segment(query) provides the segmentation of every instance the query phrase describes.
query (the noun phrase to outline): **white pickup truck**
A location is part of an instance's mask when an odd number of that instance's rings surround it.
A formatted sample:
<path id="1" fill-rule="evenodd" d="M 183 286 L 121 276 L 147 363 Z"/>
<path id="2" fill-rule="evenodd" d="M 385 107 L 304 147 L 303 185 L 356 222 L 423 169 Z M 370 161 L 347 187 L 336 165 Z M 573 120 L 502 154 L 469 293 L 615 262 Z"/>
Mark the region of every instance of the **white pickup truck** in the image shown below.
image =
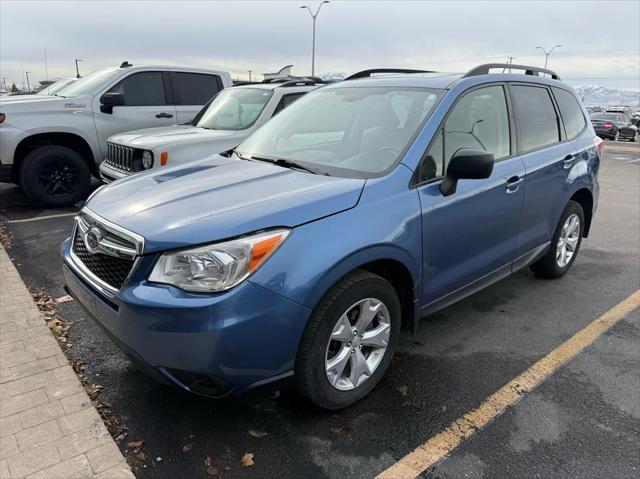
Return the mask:
<path id="1" fill-rule="evenodd" d="M 234 148 L 243 140 L 277 113 L 290 105 L 308 92 L 317 88 L 319 80 L 303 78 L 294 79 L 285 78 L 270 82 L 237 86 L 222 91 L 206 105 L 202 109 L 189 124 L 147 129 L 122 133 L 109 138 L 106 159 L 100 166 L 100 174 L 103 181 L 108 182 L 139 172 L 168 165 L 173 166 L 196 160 Z"/>
<path id="2" fill-rule="evenodd" d="M 136 129 L 171 125 L 189 122 L 204 105 L 221 90 L 232 85 L 231 77 L 227 72 L 181 67 L 149 66 L 133 66 L 125 61 L 120 67 L 97 70 L 63 88 L 53 96 L 31 95 L 29 99 L 17 100 L 6 97 L 0 98 L 0 181 L 18 183 L 34 204 L 53 206 L 65 206 L 83 199 L 90 191 L 91 175 L 98 176 L 98 165 L 107 155 L 107 138 L 115 134 Z"/>

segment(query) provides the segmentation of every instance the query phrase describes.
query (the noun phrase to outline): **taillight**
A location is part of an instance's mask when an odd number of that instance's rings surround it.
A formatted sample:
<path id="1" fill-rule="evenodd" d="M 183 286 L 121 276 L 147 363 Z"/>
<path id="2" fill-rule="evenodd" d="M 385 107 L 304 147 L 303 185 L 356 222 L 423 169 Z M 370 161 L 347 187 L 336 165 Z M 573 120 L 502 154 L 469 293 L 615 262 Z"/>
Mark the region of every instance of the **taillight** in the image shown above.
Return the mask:
<path id="1" fill-rule="evenodd" d="M 602 127 L 605 128 L 611 128 L 615 125 L 614 124 L 610 122 L 606 122 L 602 124 Z"/>
<path id="2" fill-rule="evenodd" d="M 602 157 L 603 152 L 604 148 L 604 140 L 601 138 L 596 136 L 594 139 L 594 145 L 597 152 L 599 158 Z"/>

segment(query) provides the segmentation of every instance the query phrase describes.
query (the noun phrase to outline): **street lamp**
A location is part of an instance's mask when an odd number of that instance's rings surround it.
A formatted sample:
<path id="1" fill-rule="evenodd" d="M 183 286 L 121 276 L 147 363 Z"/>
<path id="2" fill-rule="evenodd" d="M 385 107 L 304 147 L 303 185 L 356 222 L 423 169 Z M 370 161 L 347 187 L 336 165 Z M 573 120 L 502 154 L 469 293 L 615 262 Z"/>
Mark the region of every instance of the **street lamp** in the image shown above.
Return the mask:
<path id="1" fill-rule="evenodd" d="M 312 51 L 312 64 L 311 75 L 315 77 L 315 49 L 316 27 L 316 19 L 322 6 L 325 4 L 331 3 L 327 0 L 323 0 L 319 5 L 315 13 L 315 15 L 309 6 L 300 6 L 301 9 L 307 9 L 312 17 L 313 25 L 313 30 Z"/>
<path id="2" fill-rule="evenodd" d="M 29 71 L 25 72 L 27 84 L 27 91 L 30 92 L 31 92 L 29 80 L 29 74 L 32 72 L 27 72 Z"/>
<path id="3" fill-rule="evenodd" d="M 547 51 L 544 47 L 538 46 L 537 45 L 536 49 L 540 49 L 544 52 L 545 56 L 545 63 L 544 67 L 546 70 L 547 66 L 548 60 L 550 54 L 557 48 L 562 47 L 562 45 L 558 45 L 560 44 L 554 46 L 549 50 Z"/>
<path id="4" fill-rule="evenodd" d="M 78 66 L 78 62 L 84 61 L 81 59 L 75 59 L 76 72 L 77 74 L 76 78 L 80 78 L 79 70 Z"/>

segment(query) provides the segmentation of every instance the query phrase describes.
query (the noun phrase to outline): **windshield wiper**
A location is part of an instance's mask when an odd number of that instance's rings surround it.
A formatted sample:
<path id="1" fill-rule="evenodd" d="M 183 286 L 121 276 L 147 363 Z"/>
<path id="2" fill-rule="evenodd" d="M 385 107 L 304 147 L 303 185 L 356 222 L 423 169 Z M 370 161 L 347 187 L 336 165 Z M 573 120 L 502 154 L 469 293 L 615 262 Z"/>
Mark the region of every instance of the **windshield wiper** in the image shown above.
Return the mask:
<path id="1" fill-rule="evenodd" d="M 231 151 L 237 155 L 241 160 L 253 160 L 267 162 L 279 166 L 287 168 L 293 168 L 302 170 L 314 174 L 318 174 L 326 176 L 331 176 L 325 172 L 318 169 L 305 166 L 299 163 L 292 160 L 281 158 L 269 158 L 257 156 L 245 157 L 238 152 L 237 149 Z"/>

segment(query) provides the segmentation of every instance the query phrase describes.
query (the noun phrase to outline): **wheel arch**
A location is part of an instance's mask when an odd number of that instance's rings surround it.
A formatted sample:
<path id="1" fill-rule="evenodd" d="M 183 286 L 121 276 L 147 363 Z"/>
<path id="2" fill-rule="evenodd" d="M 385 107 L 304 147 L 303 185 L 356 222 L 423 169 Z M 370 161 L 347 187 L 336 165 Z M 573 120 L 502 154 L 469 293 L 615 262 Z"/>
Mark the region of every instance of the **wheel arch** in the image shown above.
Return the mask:
<path id="1" fill-rule="evenodd" d="M 33 134 L 21 140 L 16 147 L 14 154 L 13 169 L 14 181 L 17 181 L 21 165 L 26 156 L 35 149 L 43 146 L 52 145 L 63 146 L 71 149 L 77 152 L 88 164 L 91 172 L 97 176 L 97 168 L 93 152 L 88 142 L 81 136 L 74 133 L 62 132 L 47 132 Z"/>
<path id="2" fill-rule="evenodd" d="M 580 204 L 583 210 L 585 218 L 585 225 L 583 235 L 584 237 L 588 237 L 591 225 L 593 215 L 593 211 L 594 201 L 592 192 L 587 188 L 582 188 L 578 190 L 571 196 L 570 201 L 574 201 Z"/>

